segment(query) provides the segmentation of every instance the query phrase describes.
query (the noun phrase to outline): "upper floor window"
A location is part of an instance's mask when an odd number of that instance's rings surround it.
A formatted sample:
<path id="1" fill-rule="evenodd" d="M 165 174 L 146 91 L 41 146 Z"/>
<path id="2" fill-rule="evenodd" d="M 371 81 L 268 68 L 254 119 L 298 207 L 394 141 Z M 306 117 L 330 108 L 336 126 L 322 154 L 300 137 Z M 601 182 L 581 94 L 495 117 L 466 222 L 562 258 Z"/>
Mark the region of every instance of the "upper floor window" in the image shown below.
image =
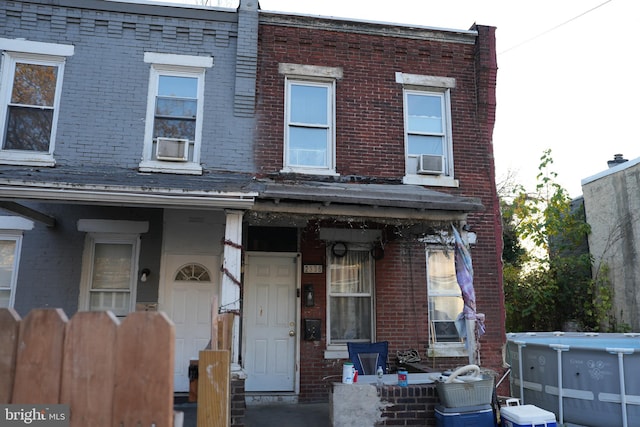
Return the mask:
<path id="1" fill-rule="evenodd" d="M 206 57 L 145 53 L 145 61 L 151 64 L 143 160 L 140 165 L 140 171 L 147 171 L 198 174 L 202 173 L 200 162 L 200 151 L 202 135 L 204 82 L 205 70 L 213 65 L 212 57 Z"/>
<path id="2" fill-rule="evenodd" d="M 21 249 L 23 233 L 24 230 L 32 230 L 34 225 L 32 221 L 20 217 L 0 216 L 0 308 L 12 307 L 14 306 Z"/>
<path id="3" fill-rule="evenodd" d="M 335 80 L 342 77 L 342 70 L 338 68 L 298 65 L 294 64 L 280 64 L 280 72 L 286 74 L 285 95 L 285 126 L 284 163 L 283 172 L 291 172 L 311 174 L 335 174 Z"/>
<path id="4" fill-rule="evenodd" d="M 405 173 L 404 182 L 410 184 L 452 186 L 457 186 L 457 182 L 453 178 L 453 148 L 451 124 L 450 88 L 455 87 L 455 80 L 450 78 L 414 75 L 401 73 L 396 73 L 396 81 L 403 84 L 405 144 Z"/>
<path id="5" fill-rule="evenodd" d="M 327 278 L 328 282 L 328 309 L 327 322 L 329 326 L 327 335 L 329 345 L 344 345 L 348 342 L 374 342 L 374 332 L 373 289 L 374 289 L 373 262 L 368 248 L 359 248 L 351 244 L 345 252 L 333 250 L 329 251 L 328 259 L 329 261 Z"/>
<path id="6" fill-rule="evenodd" d="M 446 125 L 444 112 L 444 94 L 407 91 L 405 93 L 406 99 L 405 103 L 406 107 L 407 151 L 408 156 L 413 157 L 426 156 L 430 158 L 419 162 L 417 173 L 425 173 L 442 174 L 447 172 L 445 143 L 446 137 L 445 129 Z"/>
<path id="7" fill-rule="evenodd" d="M 0 163 L 46 166 L 54 166 L 55 162 L 53 157 L 63 75 L 66 56 L 73 55 L 73 46 L 5 39 L 0 38 L 0 50 L 2 50 L 2 66 L 0 72 L 0 124 L 1 136 Z"/>
<path id="8" fill-rule="evenodd" d="M 333 127 L 331 109 L 333 104 L 332 99 L 333 85 L 329 83 L 313 83 L 287 80 L 287 97 L 288 101 L 287 116 L 287 127 L 285 161 L 286 166 L 292 169 L 301 168 L 328 170 L 331 165 L 330 160 L 333 150 L 333 144 L 332 131 Z"/>

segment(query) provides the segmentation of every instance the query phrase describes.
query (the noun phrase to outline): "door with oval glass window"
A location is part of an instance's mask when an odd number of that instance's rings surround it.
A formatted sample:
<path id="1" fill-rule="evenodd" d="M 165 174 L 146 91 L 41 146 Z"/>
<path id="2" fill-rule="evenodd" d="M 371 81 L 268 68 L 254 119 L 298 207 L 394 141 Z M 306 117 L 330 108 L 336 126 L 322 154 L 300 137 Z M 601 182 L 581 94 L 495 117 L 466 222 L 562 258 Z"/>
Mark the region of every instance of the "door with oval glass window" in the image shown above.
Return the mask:
<path id="1" fill-rule="evenodd" d="M 212 297 L 219 294 L 218 276 L 214 267 L 218 264 L 218 257 L 214 256 L 172 255 L 167 255 L 165 261 L 165 285 L 164 300 L 161 309 L 166 312 L 175 324 L 175 335 L 176 339 L 175 354 L 174 387 L 176 392 L 187 392 L 189 388 L 188 368 L 191 360 L 198 360 L 199 351 L 206 348 L 210 341 L 211 327 L 211 307 Z"/>

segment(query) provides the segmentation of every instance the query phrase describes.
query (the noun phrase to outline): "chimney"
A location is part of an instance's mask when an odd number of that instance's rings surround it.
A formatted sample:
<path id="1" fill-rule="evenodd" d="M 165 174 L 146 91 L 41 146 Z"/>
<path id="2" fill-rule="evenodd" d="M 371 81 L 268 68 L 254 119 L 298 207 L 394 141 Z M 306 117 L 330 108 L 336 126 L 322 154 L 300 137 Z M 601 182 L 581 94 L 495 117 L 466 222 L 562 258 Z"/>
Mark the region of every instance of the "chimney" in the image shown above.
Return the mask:
<path id="1" fill-rule="evenodd" d="M 612 168 L 620 164 L 629 161 L 626 159 L 624 159 L 622 154 L 614 154 L 614 159 L 612 160 L 607 161 L 608 167 L 611 168 Z"/>

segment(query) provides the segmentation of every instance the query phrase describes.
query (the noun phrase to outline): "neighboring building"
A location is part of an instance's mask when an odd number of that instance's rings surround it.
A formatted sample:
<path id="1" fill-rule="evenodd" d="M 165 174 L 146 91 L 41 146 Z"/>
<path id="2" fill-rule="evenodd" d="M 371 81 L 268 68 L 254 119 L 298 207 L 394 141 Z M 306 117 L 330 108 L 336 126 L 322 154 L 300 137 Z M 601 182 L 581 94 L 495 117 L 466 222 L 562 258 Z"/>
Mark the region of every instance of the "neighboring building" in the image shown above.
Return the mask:
<path id="1" fill-rule="evenodd" d="M 610 282 L 614 293 L 613 300 L 612 319 L 618 327 L 629 327 L 634 331 L 640 331 L 640 292 L 638 288 L 640 281 L 640 251 L 638 246 L 640 242 L 640 157 L 629 161 L 617 155 L 608 163 L 609 169 L 582 180 L 582 188 L 587 222 L 591 228 L 589 239 L 589 249 L 594 261 L 593 278 L 607 278 Z"/>
<path id="2" fill-rule="evenodd" d="M 492 140 L 497 70 L 494 27 L 478 26 L 460 31 L 263 12 L 254 0 L 242 0 L 238 10 L 97 0 L 18 0 L 0 6 L 1 79 L 0 84 L 0 183 L 1 305 L 14 307 L 22 316 L 35 307 L 62 307 L 70 316 L 77 311 L 110 309 L 121 317 L 136 309 L 164 310 L 177 325 L 175 391 L 188 390 L 188 362 L 209 342 L 211 297 L 218 296 L 222 311 L 237 312 L 232 361 L 247 372 L 247 392 L 301 401 L 326 401 L 329 384 L 340 375 L 348 341 L 388 341 L 392 367 L 396 353 L 416 349 L 426 365 L 438 369 L 468 364 L 470 354 L 456 332 L 454 320 L 463 307 L 455 276 L 451 230 L 454 225 L 471 243 L 477 311 L 486 315 L 486 333 L 479 340 L 480 365 L 502 372 L 502 348 L 505 343 L 501 221 L 495 185 Z"/>
<path id="3" fill-rule="evenodd" d="M 61 307 L 70 316 L 78 310 L 110 309 L 119 317 L 137 309 L 158 309 L 167 312 L 176 324 L 176 390 L 188 391 L 188 361 L 209 343 L 211 296 L 217 295 L 224 309 L 239 309 L 239 288 L 233 280 L 241 276 L 241 250 L 224 242 L 241 242 L 243 211 L 253 206 L 256 193 L 252 190 L 255 75 L 258 15 L 256 2 L 244 2 L 240 10 L 186 7 L 93 0 L 19 0 L 0 3 L 0 47 L 2 66 L 0 85 L 0 184 L 2 243 L 0 304 L 12 306 L 23 316 L 34 307 Z"/>
<path id="4" fill-rule="evenodd" d="M 251 252 L 245 264 L 243 362 L 248 374 L 246 388 L 248 392 L 299 390 L 301 400 L 324 400 L 330 382 L 339 377 L 349 341 L 388 341 L 392 366 L 398 352 L 417 349 L 426 365 L 436 369 L 469 363 L 469 354 L 458 337 L 453 321 L 462 308 L 460 289 L 455 280 L 454 259 L 449 239 L 452 225 L 471 230 L 478 239 L 471 249 L 478 312 L 486 314 L 486 333 L 480 340 L 481 365 L 501 371 L 505 320 L 501 259 L 502 245 L 501 222 L 495 183 L 492 141 L 495 112 L 496 61 L 494 28 L 482 26 L 460 31 L 263 12 L 260 16 L 255 157 L 260 188 L 255 206 L 245 217 L 249 224 L 249 249 L 268 252 Z M 299 322 L 318 328 L 314 339 L 298 338 L 285 345 L 288 327 Z M 313 289 L 314 304 L 297 306 L 294 289 Z M 279 323 L 281 333 L 267 336 L 262 327 Z M 279 278 L 275 266 L 289 267 L 290 281 Z M 289 295 L 287 313 L 281 310 L 283 299 L 272 295 Z M 263 279 L 259 272 L 271 271 L 273 276 Z"/>

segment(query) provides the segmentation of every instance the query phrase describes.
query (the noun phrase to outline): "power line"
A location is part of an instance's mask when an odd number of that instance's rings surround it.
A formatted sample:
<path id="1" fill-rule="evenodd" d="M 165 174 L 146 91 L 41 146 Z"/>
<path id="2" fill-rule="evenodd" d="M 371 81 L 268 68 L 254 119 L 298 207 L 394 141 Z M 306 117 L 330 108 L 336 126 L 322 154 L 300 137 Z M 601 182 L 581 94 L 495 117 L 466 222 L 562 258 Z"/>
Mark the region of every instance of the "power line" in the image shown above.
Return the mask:
<path id="1" fill-rule="evenodd" d="M 508 52 L 517 48 L 521 46 L 545 35 L 573 21 L 609 3 L 614 0 L 608 0 L 588 10 L 565 21 L 547 30 L 521 42 L 513 46 L 498 53 L 498 55 Z"/>

